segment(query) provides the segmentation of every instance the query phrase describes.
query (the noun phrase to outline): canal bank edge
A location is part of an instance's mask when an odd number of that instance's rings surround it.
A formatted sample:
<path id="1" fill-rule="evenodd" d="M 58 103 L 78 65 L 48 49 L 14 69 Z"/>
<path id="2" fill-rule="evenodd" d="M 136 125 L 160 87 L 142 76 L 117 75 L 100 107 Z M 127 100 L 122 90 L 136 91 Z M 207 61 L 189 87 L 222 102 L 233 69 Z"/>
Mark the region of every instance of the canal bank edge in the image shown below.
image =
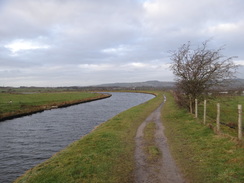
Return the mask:
<path id="1" fill-rule="evenodd" d="M 93 101 L 105 99 L 110 97 L 113 95 L 106 93 L 99 93 L 100 95 L 95 97 L 79 100 L 72 101 L 68 101 L 59 103 L 56 105 L 55 106 L 51 105 L 45 105 L 33 107 L 32 109 L 28 109 L 28 111 L 19 111 L 16 113 L 9 114 L 5 116 L 0 116 L 0 122 L 17 118 L 30 115 L 37 113 L 44 112 L 42 111 L 49 110 L 59 108 L 63 108 L 68 107 L 73 105 L 77 105 L 83 103 L 91 102 Z"/>

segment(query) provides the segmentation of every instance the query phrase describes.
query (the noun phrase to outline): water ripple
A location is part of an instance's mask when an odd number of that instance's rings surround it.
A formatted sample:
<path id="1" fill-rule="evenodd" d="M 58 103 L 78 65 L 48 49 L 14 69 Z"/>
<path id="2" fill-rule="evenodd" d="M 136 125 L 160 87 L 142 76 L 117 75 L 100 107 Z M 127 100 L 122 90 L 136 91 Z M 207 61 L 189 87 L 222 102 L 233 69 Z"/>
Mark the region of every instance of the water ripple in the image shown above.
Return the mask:
<path id="1" fill-rule="evenodd" d="M 0 183 L 6 183 L 11 182 L 27 170 L 49 158 L 55 153 L 66 147 L 67 145 L 83 136 L 91 131 L 94 127 L 107 120 L 119 113 L 127 109 L 153 98 L 152 95 L 136 93 L 112 93 L 112 97 L 105 99 L 63 108 L 46 111 L 28 116 L 6 121 L 0 123 Z"/>

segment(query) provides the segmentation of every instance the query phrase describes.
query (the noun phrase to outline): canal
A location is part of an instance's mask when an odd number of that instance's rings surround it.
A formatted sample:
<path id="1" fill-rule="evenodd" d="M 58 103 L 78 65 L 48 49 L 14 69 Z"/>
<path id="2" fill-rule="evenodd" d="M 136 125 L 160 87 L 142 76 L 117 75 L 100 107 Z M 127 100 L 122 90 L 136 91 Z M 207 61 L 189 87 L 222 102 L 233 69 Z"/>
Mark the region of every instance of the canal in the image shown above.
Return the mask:
<path id="1" fill-rule="evenodd" d="M 120 93 L 114 92 L 110 98 L 72 106 L 65 108 L 60 108 L 46 111 L 28 116 L 0 122 L 0 183 L 8 183 L 14 181 L 19 176 L 29 169 L 49 158 L 54 154 L 67 146 L 74 141 L 79 139 L 91 131 L 96 126 L 106 121 L 121 112 L 152 99 L 154 96 L 149 94 L 135 93 Z"/>

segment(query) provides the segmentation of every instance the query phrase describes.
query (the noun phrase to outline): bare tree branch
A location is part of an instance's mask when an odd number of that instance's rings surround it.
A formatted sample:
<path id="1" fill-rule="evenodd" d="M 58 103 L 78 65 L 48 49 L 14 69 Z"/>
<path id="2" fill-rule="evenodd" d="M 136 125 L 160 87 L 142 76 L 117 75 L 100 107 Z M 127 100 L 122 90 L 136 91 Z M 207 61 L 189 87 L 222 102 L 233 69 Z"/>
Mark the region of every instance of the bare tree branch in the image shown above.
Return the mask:
<path id="1" fill-rule="evenodd" d="M 171 55 L 172 64 L 171 65 L 171 69 L 176 77 L 177 84 L 178 90 L 185 94 L 189 98 L 197 98 L 214 86 L 219 86 L 223 84 L 225 80 L 233 79 L 236 72 L 238 66 L 234 64 L 233 59 L 237 57 L 226 57 L 221 53 L 225 47 L 221 47 L 217 49 L 208 49 L 209 40 L 205 41 L 195 50 L 191 49 L 191 43 L 184 44 L 177 50 L 173 51 Z"/>

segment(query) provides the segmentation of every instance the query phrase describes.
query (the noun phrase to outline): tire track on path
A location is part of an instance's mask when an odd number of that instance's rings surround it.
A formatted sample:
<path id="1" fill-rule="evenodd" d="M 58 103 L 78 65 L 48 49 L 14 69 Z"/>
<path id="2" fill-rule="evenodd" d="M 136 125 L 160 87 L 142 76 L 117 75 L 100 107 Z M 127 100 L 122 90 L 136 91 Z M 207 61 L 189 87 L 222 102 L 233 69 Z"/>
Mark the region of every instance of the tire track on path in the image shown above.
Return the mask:
<path id="1" fill-rule="evenodd" d="M 182 176 L 171 155 L 170 152 L 166 137 L 164 133 L 164 128 L 163 124 L 161 120 L 161 110 L 164 104 L 163 102 L 155 111 L 151 113 L 143 123 L 139 127 L 135 139 L 136 144 L 135 155 L 136 166 L 135 175 L 135 182 L 138 183 L 186 183 Z M 158 161 L 154 162 L 149 162 L 147 156 L 144 149 L 145 149 L 144 134 L 144 130 L 146 126 L 149 122 L 154 122 L 156 125 L 155 134 L 154 132 L 155 142 L 157 147 L 161 152 L 162 157 Z M 165 99 L 164 103 L 166 101 L 166 97 Z"/>

